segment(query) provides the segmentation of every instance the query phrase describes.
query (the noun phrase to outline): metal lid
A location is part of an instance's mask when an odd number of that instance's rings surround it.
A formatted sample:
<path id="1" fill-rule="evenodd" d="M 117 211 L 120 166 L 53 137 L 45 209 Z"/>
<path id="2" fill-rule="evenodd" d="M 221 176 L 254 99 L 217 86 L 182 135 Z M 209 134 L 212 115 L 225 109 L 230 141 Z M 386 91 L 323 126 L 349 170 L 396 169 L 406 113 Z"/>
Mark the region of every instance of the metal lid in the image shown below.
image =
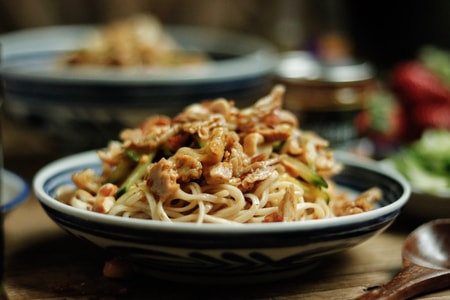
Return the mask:
<path id="1" fill-rule="evenodd" d="M 328 63 L 320 61 L 310 53 L 305 51 L 293 51 L 282 54 L 280 61 L 275 74 L 281 78 L 310 81 L 335 82 L 333 83 L 344 82 L 351 82 L 367 80 L 373 78 L 373 70 L 371 65 L 366 62 L 358 62 L 354 60 L 347 60 L 337 63 Z"/>

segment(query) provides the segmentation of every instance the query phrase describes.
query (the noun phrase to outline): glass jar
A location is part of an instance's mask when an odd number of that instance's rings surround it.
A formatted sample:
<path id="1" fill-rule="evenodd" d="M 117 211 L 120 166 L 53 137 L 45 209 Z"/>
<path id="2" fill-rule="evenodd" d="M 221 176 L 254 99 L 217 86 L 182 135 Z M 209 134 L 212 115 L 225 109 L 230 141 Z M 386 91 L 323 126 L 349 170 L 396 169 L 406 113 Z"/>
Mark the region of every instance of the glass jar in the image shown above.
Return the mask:
<path id="1" fill-rule="evenodd" d="M 366 62 L 359 62 L 347 60 L 337 63 L 328 63 L 317 60 L 310 52 L 296 51 L 283 54 L 274 79 L 286 87 L 286 93 L 283 107 L 297 115 L 301 130 L 312 130 L 329 141 L 333 147 L 344 147 L 351 144 L 359 138 L 355 122 L 357 115 L 366 107 L 369 95 L 375 87 L 372 67 Z"/>

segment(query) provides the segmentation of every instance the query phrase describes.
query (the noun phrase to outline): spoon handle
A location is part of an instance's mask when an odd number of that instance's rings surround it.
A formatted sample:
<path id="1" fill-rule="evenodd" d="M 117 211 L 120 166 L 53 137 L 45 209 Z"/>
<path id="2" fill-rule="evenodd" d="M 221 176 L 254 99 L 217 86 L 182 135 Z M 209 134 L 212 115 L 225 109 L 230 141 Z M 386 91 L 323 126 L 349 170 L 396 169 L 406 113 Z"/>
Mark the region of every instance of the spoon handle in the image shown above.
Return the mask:
<path id="1" fill-rule="evenodd" d="M 441 289 L 450 286 L 450 274 L 449 270 L 437 270 L 415 265 L 416 264 L 407 264 L 402 269 L 391 281 L 362 295 L 354 300 L 371 300 L 375 299 L 382 300 L 394 300 L 407 299 L 416 295 Z"/>

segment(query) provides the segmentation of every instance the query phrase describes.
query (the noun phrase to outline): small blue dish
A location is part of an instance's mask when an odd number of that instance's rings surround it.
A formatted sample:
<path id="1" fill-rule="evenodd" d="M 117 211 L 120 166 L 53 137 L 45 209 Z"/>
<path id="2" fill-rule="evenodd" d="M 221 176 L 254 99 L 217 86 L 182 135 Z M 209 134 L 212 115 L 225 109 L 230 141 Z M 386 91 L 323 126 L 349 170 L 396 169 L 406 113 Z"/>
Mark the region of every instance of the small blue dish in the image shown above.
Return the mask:
<path id="1" fill-rule="evenodd" d="M 2 201 L 1 210 L 4 215 L 8 213 L 28 199 L 30 195 L 31 190 L 29 184 L 20 176 L 10 171 L 3 169 L 2 174 Z"/>
<path id="2" fill-rule="evenodd" d="M 324 257 L 348 249 L 365 241 L 384 230 L 394 221 L 409 198 L 410 187 L 403 177 L 394 171 L 387 172 L 374 161 L 360 159 L 348 153 L 336 153 L 336 159 L 344 164 L 344 170 L 334 178 L 339 188 L 356 192 L 361 192 L 373 186 L 379 187 L 383 192 L 383 199 L 376 209 L 359 214 L 334 218 L 297 222 L 229 225 L 225 224 L 207 224 L 175 223 L 118 217 L 83 210 L 63 204 L 54 198 L 55 191 L 59 186 L 71 183 L 71 175 L 75 171 L 87 168 L 100 169 L 100 163 L 96 153 L 90 151 L 69 156 L 51 163 L 40 170 L 34 178 L 33 187 L 38 199 L 50 218 L 69 233 L 81 239 L 92 243 L 131 262 L 137 271 L 164 279 L 183 282 L 232 284 L 266 282 L 284 279 L 302 274 L 318 265 Z"/>

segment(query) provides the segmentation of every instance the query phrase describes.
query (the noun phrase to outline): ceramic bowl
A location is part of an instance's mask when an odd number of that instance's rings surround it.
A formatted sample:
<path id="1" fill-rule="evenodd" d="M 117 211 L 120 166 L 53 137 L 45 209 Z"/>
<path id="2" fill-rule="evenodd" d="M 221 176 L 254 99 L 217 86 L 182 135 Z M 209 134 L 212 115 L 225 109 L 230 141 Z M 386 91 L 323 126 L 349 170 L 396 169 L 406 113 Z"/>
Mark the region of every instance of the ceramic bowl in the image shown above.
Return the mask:
<path id="1" fill-rule="evenodd" d="M 8 170 L 4 169 L 2 171 L 2 191 L 2 201 L 1 210 L 3 214 L 7 214 L 14 209 L 24 202 L 29 197 L 31 192 L 29 184 L 20 176 Z"/>
<path id="2" fill-rule="evenodd" d="M 403 210 L 404 214 L 417 219 L 428 220 L 442 218 L 450 218 L 450 189 L 446 188 L 434 191 L 425 191 L 417 187 L 410 183 L 411 189 L 411 195 Z M 391 160 L 386 159 L 380 162 L 380 163 L 384 169 L 397 171 Z"/>
<path id="3" fill-rule="evenodd" d="M 110 139 L 116 139 L 120 130 L 126 127 L 135 127 L 147 117 L 154 114 L 163 114 L 172 116 L 188 104 L 211 98 L 223 97 L 234 100 L 241 107 L 253 103 L 254 99 L 267 93 L 272 86 L 272 72 L 279 60 L 273 46 L 266 41 L 257 37 L 212 28 L 179 26 L 166 26 L 166 31 L 185 49 L 209 54 L 213 61 L 199 68 L 185 67 L 146 70 L 133 68 L 63 68 L 57 67 L 63 55 L 80 47 L 90 33 L 99 27 L 88 25 L 68 25 L 31 29 L 0 35 L 3 53 L 3 60 L 0 66 L 0 76 L 4 84 L 5 111 L 14 119 L 43 130 L 66 152 L 79 152 L 104 146 Z"/>
<path id="4" fill-rule="evenodd" d="M 410 196 L 410 187 L 403 177 L 395 172 L 387 172 L 371 161 L 358 159 L 352 155 L 344 153 L 336 153 L 337 160 L 342 162 L 345 167 L 342 173 L 333 178 L 340 188 L 355 192 L 360 192 L 374 186 L 381 188 L 384 195 L 379 207 L 371 211 L 355 215 L 326 219 L 287 223 L 242 224 L 238 225 L 210 224 L 168 223 L 158 221 L 131 219 L 107 215 L 81 210 L 59 202 L 53 196 L 57 187 L 71 182 L 71 175 L 74 171 L 89 168 L 99 169 L 99 162 L 95 152 L 82 152 L 56 161 L 44 167 L 36 174 L 33 184 L 36 195 L 49 217 L 68 232 L 85 241 L 89 241 L 130 261 L 137 270 L 156 277 L 169 280 L 202 283 L 234 283 L 265 282 L 283 279 L 302 274 L 318 265 L 324 257 L 350 248 L 363 242 L 386 229 L 398 215 Z"/>

